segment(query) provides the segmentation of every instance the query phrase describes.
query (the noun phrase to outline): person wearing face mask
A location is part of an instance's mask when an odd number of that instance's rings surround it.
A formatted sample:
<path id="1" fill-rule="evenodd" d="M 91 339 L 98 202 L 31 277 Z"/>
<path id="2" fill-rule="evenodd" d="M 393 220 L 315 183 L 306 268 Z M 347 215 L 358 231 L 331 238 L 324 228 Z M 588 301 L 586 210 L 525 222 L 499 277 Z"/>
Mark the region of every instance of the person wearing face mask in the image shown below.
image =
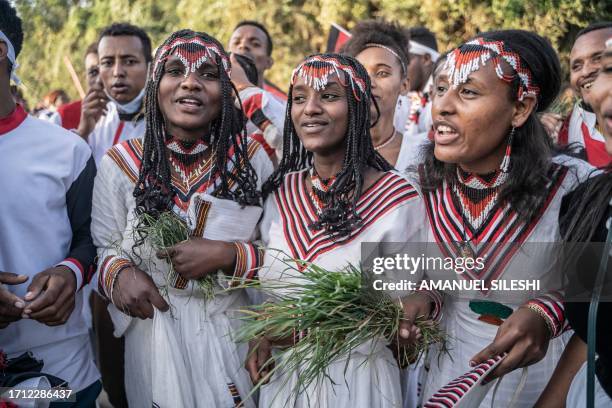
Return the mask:
<path id="1" fill-rule="evenodd" d="M 230 320 L 247 301 L 244 291 L 225 292 L 221 286 L 225 273 L 229 279 L 242 276 L 238 266 L 247 264 L 236 260 L 241 241 L 251 241 L 261 214 L 261 185 L 272 172 L 272 163 L 259 143 L 246 134 L 243 112 L 235 107 L 230 72 L 233 68 L 228 55 L 216 39 L 205 33 L 182 29 L 169 36 L 158 48 L 146 87 L 146 129 L 143 138 L 130 139 L 113 146 L 101 160 L 94 187 L 92 211 L 92 235 L 98 250 L 98 289 L 112 304 L 109 308 L 116 334 L 125 336 L 125 380 L 129 407 L 221 407 L 234 406 L 255 407 L 252 398 L 246 398 L 252 386 L 243 365 L 247 350 L 229 337 L 233 324 Z M 142 230 L 145 216 L 157 219 L 161 213 L 171 213 L 185 221 L 191 238 L 156 253 L 147 232 Z M 213 278 L 214 297 L 200 287 L 198 281 L 208 276 Z"/>
<path id="2" fill-rule="evenodd" d="M 609 295 L 612 282 L 612 259 L 608 258 L 608 267 L 605 272 L 602 289 L 602 295 L 595 321 L 589 321 L 590 300 L 594 286 L 594 272 L 599 269 L 600 256 L 592 256 L 578 252 L 576 256 L 580 267 L 577 286 L 586 289 L 587 296 L 565 305 L 569 322 L 575 333 L 565 350 L 549 383 L 538 402 L 537 407 L 543 408 L 563 406 L 581 408 L 587 406 L 587 347 L 589 326 L 595 323 L 595 348 L 593 401 L 595 407 L 612 407 L 612 327 L 609 322 L 612 311 L 612 303 Z M 569 243 L 582 242 L 605 242 L 612 227 L 612 164 L 609 164 L 563 199 L 561 218 L 563 240 Z M 605 139 L 605 146 L 608 156 L 612 158 L 612 36 L 606 42 L 606 47 L 601 57 L 601 67 L 589 90 L 589 101 Z M 612 253 L 603 255 L 612 257 Z"/>
<path id="3" fill-rule="evenodd" d="M 602 125 L 598 122 L 591 106 L 590 96 L 593 82 L 601 66 L 602 55 L 605 47 L 605 42 L 612 34 L 612 22 L 596 22 L 581 30 L 577 35 L 570 54 L 570 84 L 579 100 L 574 106 L 569 116 L 564 119 L 557 114 L 549 113 L 541 115 L 541 120 L 550 135 L 560 145 L 573 145 L 579 147 L 584 158 L 595 167 L 605 166 L 610 163 L 610 158 L 605 149 L 605 143 L 602 130 Z"/>
<path id="4" fill-rule="evenodd" d="M 561 70 L 557 55 L 546 40 L 533 32 L 518 30 L 505 30 L 484 33 L 449 52 L 442 66 L 435 74 L 432 110 L 433 124 L 433 139 L 418 170 L 431 228 L 428 242 L 436 242 L 441 253 L 454 257 L 483 258 L 483 266 L 459 272 L 427 271 L 431 279 L 450 279 L 463 283 L 464 291 L 445 291 L 442 325 L 450 340 L 448 353 L 431 352 L 424 396 L 434 406 L 453 406 L 463 397 L 476 398 L 469 387 L 462 388 L 451 382 L 482 363 L 499 364 L 481 379 L 491 388 L 483 388 L 477 381 L 474 392 L 482 399 L 469 406 L 491 406 L 495 394 L 494 406 L 508 406 L 512 400 L 517 407 L 532 407 L 549 379 L 568 339 L 560 276 L 555 260 L 559 253 L 553 243 L 560 242 L 560 225 L 558 219 L 563 198 L 589 176 L 592 168 L 583 161 L 563 155 L 553 156 L 552 144 L 535 112 L 546 110 L 559 92 Z M 516 291 L 496 290 L 492 282 L 519 280 L 538 280 L 540 287 Z M 503 376 L 501 382 L 492 390 L 493 379 Z M 472 377 L 481 380 L 477 371 Z M 528 371 L 518 369 L 528 366 Z"/>
<path id="5" fill-rule="evenodd" d="M 108 149 L 119 142 L 142 136 L 145 128 L 143 109 L 144 88 L 147 76 L 148 66 L 151 61 L 151 43 L 149 37 L 141 28 L 125 23 L 116 23 L 103 29 L 98 39 L 99 80 L 91 87 L 82 103 L 81 119 L 77 131 L 88 143 L 92 149 L 97 165 Z"/>

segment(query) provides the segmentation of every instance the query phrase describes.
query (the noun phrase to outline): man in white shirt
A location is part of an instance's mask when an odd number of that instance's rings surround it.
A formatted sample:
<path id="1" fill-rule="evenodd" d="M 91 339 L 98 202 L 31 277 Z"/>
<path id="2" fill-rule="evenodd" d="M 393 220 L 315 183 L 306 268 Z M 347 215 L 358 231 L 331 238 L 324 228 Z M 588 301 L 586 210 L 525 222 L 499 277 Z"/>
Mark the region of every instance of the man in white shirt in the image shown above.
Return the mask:
<path id="1" fill-rule="evenodd" d="M 76 135 L 50 123 L 29 116 L 21 106 L 15 104 L 10 92 L 10 79 L 18 80 L 14 72 L 23 40 L 21 21 L 8 1 L 0 0 L 0 175 L 0 298 L 0 347 L 9 359 L 9 368 L 4 368 L 3 373 L 11 369 L 11 361 L 17 358 L 38 360 L 42 365 L 41 371 L 13 369 L 25 380 L 24 376 L 35 382 L 37 387 L 46 388 L 58 381 L 76 392 L 76 407 L 92 407 L 101 388 L 98 371 L 94 363 L 87 325 L 82 314 L 83 298 L 79 292 L 91 279 L 96 251 L 90 235 L 91 201 L 95 168 L 90 149 L 84 141 Z M 19 386 L 9 382 L 0 386 Z"/>
<path id="2" fill-rule="evenodd" d="M 149 37 L 141 28 L 125 23 L 116 23 L 102 30 L 98 42 L 99 72 L 100 82 L 91 88 L 83 101 L 81 119 L 78 130 L 79 134 L 88 141 L 97 164 L 110 147 L 120 142 L 144 135 L 145 125 L 142 114 L 143 102 L 148 66 L 151 60 L 151 43 Z"/>

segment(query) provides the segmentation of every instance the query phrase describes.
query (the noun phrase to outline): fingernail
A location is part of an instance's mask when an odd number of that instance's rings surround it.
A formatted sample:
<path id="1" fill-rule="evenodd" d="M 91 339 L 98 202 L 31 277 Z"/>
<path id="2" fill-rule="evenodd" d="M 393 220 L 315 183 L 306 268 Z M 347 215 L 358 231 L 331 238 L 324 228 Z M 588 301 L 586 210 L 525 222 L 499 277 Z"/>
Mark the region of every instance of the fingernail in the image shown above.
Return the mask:
<path id="1" fill-rule="evenodd" d="M 409 330 L 405 329 L 401 329 L 400 332 L 400 337 L 405 338 L 409 338 L 410 335 Z"/>
<path id="2" fill-rule="evenodd" d="M 21 301 L 16 301 L 14 304 L 15 307 L 20 308 L 20 309 L 25 307 L 25 303 Z"/>
<path id="3" fill-rule="evenodd" d="M 469 362 L 470 367 L 474 367 L 476 366 L 476 362 L 472 360 Z"/>
<path id="4" fill-rule="evenodd" d="M 33 297 L 34 293 L 30 291 L 31 292 L 27 292 L 25 296 L 26 301 L 27 300 L 29 300 Z"/>
<path id="5" fill-rule="evenodd" d="M 29 315 L 25 313 L 24 313 L 20 316 L 24 319 L 29 319 Z"/>
<path id="6" fill-rule="evenodd" d="M 28 278 L 28 276 L 26 275 L 20 274 L 22 275 L 18 275 L 18 278 L 21 279 Z"/>
<path id="7" fill-rule="evenodd" d="M 27 309 L 25 310 L 24 311 L 25 314 L 30 314 L 32 313 L 31 309 Z"/>

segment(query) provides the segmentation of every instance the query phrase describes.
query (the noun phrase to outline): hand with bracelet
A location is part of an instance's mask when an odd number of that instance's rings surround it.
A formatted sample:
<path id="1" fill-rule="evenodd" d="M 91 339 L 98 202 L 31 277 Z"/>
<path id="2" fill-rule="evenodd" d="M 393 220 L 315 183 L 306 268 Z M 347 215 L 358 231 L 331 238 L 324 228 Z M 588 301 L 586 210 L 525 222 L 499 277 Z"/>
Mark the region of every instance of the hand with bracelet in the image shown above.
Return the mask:
<path id="1" fill-rule="evenodd" d="M 110 300 L 119 310 L 128 315 L 142 319 L 154 318 L 154 307 L 163 312 L 168 310 L 169 306 L 160 293 L 151 276 L 135 266 L 128 266 L 119 271 L 114 279 L 111 290 Z"/>
<path id="2" fill-rule="evenodd" d="M 549 342 L 553 335 L 547 318 L 532 308 L 529 303 L 520 307 L 509 316 L 499 328 L 495 337 L 494 341 L 473 357 L 469 363 L 472 367 L 484 362 L 488 359 L 507 352 L 507 356 L 488 377 L 487 382 L 500 377 L 518 368 L 531 365 L 543 359 L 546 354 Z"/>

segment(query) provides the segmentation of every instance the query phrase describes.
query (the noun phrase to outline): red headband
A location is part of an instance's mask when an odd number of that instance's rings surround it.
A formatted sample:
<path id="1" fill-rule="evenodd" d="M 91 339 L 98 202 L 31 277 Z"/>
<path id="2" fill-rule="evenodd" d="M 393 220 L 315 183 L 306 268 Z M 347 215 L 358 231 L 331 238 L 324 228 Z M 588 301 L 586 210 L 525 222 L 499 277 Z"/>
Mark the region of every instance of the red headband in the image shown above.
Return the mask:
<path id="1" fill-rule="evenodd" d="M 528 67 L 522 63 L 520 56 L 506 47 L 503 41 L 489 41 L 479 37 L 462 45 L 449 53 L 445 65 L 445 69 L 449 69 L 448 75 L 454 87 L 467 81 L 469 75 L 483 67 L 491 58 L 495 65 L 495 71 L 498 77 L 502 80 L 509 83 L 514 79 L 515 75 L 504 75 L 500 60 L 502 60 L 509 64 L 519 78 L 521 84 L 518 91 L 518 99 L 523 100 L 524 96 L 530 94 L 537 96 L 539 95 L 539 88 L 533 84 L 532 74 Z"/>
<path id="2" fill-rule="evenodd" d="M 304 78 L 307 85 L 317 91 L 325 89 L 328 83 L 329 76 L 333 74 L 337 75 L 341 84 L 346 88 L 348 85 L 340 74 L 340 72 L 344 72 L 350 83 L 351 88 L 356 99 L 361 100 L 360 95 L 365 95 L 366 87 L 365 81 L 358 77 L 353 67 L 343 64 L 334 57 L 326 57 L 315 55 L 304 60 L 293 72 L 291 80 L 291 85 L 293 86 L 297 77 Z"/>
<path id="3" fill-rule="evenodd" d="M 169 55 L 176 55 L 182 62 L 186 69 L 185 76 L 192 72 L 194 72 L 204 63 L 210 59 L 215 61 L 215 54 L 221 58 L 223 68 L 229 77 L 230 73 L 230 64 L 227 56 L 215 43 L 206 41 L 198 37 L 194 37 L 188 39 L 178 38 L 161 48 L 158 60 L 156 60 L 154 67 L 154 72 L 160 63 L 165 62 Z"/>

